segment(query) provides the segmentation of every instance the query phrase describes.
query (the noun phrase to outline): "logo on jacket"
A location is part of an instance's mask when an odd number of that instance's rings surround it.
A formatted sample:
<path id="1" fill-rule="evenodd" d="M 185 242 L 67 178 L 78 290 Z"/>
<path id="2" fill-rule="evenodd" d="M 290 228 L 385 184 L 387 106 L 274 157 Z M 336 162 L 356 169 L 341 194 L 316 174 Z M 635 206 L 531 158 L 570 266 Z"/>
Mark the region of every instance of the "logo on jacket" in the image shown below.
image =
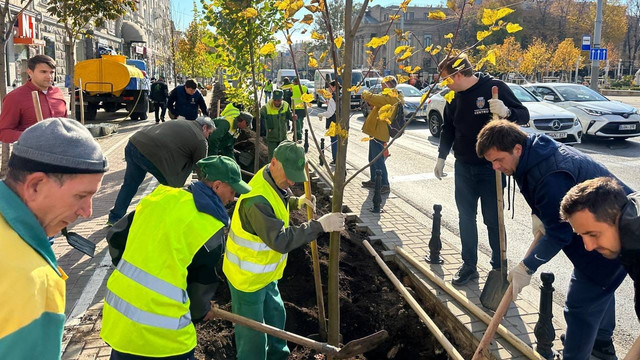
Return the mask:
<path id="1" fill-rule="evenodd" d="M 476 103 L 477 109 L 474 109 L 474 115 L 488 114 L 489 112 L 489 108 L 485 108 L 486 102 L 484 97 L 479 97 L 476 99 Z"/>

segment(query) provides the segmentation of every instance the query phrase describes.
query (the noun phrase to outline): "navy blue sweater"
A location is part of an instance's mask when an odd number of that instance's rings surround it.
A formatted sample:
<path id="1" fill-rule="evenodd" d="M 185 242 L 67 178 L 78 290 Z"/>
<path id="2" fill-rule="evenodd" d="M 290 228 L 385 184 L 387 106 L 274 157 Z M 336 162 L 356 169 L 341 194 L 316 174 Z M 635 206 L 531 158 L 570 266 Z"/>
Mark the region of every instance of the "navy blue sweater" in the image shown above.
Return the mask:
<path id="1" fill-rule="evenodd" d="M 204 116 L 208 116 L 208 113 L 205 101 L 199 90 L 198 90 L 192 95 L 187 95 L 184 85 L 180 85 L 170 92 L 167 105 L 168 110 L 177 117 L 182 116 L 189 120 L 195 120 L 198 115 L 198 108 L 199 106 Z"/>

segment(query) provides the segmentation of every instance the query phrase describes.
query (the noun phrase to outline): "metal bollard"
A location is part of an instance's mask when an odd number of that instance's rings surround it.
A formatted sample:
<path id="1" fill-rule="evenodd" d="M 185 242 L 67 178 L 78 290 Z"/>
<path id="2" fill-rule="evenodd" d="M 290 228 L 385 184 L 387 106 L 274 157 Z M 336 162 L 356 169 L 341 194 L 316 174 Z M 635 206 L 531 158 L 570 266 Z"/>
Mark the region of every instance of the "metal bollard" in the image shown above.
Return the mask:
<path id="1" fill-rule="evenodd" d="M 305 132 L 304 139 L 304 147 L 305 153 L 307 153 L 309 148 L 308 133 L 308 129 L 305 129 L 304 132 Z"/>
<path id="2" fill-rule="evenodd" d="M 440 238 L 441 222 L 441 217 L 442 205 L 438 204 L 434 204 L 433 208 L 434 210 L 433 218 L 432 231 L 431 237 L 429 242 L 429 246 L 430 252 L 429 256 L 425 256 L 426 262 L 432 264 L 443 264 L 444 262 L 440 257 L 440 252 L 442 248 L 442 243 Z"/>
<path id="3" fill-rule="evenodd" d="M 324 156 L 323 158 L 325 146 L 325 139 L 323 138 L 321 138 L 320 143 L 320 151 L 321 151 L 319 159 L 319 164 L 320 166 L 324 166 L 324 160 L 323 162 Z"/>
<path id="4" fill-rule="evenodd" d="M 370 212 L 379 213 L 381 212 L 381 187 L 382 187 L 381 182 L 381 170 L 376 170 L 375 186 L 374 191 L 374 195 L 372 200 L 373 202 L 373 207 Z"/>
<path id="5" fill-rule="evenodd" d="M 541 294 L 540 292 L 539 318 L 534 328 L 534 333 L 537 341 L 536 350 L 540 355 L 546 359 L 553 359 L 557 355 L 556 351 L 552 349 L 555 336 L 555 330 L 552 322 L 553 314 L 552 310 L 554 289 L 552 285 L 554 281 L 554 274 L 549 272 L 543 272 L 541 275 L 542 286 L 540 286 Z"/>

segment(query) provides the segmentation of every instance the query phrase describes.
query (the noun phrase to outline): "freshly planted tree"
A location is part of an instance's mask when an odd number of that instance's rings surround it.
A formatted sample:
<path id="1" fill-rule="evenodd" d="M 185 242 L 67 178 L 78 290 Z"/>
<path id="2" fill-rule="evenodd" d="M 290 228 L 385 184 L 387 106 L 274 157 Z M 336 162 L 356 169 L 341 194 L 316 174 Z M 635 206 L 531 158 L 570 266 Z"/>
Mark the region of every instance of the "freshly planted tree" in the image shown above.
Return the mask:
<path id="1" fill-rule="evenodd" d="M 68 71 L 70 79 L 70 103 L 71 117 L 75 117 L 75 87 L 74 80 L 75 72 L 74 68 L 76 56 L 75 51 L 77 40 L 81 33 L 86 30 L 91 23 L 95 26 L 100 26 L 107 20 L 114 20 L 130 11 L 136 11 L 137 0 L 102 0 L 98 1 L 90 0 L 49 0 L 47 10 L 49 14 L 57 18 L 64 26 L 67 41 L 70 51 L 68 55 L 69 60 L 69 67 Z"/>

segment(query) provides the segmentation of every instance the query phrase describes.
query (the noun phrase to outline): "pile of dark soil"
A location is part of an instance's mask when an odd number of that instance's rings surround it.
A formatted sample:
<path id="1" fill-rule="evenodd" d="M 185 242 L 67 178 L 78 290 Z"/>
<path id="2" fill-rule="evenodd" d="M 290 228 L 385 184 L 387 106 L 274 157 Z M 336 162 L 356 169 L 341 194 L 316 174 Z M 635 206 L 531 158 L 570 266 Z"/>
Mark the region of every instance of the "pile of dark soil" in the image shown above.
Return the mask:
<path id="1" fill-rule="evenodd" d="M 341 245 L 340 279 L 341 331 L 344 343 L 384 329 L 389 333 L 389 339 L 373 351 L 359 356 L 353 359 L 446 359 L 447 355 L 414 312 L 406 303 L 361 243 L 366 238 L 351 226 L 342 234 Z M 305 246 L 290 253 L 284 276 L 279 282 L 279 287 L 287 312 L 286 330 L 304 336 L 318 333 L 317 310 L 310 248 Z M 222 320 L 215 320 L 197 327 L 198 338 L 197 357 L 207 359 L 235 359 L 235 353 L 232 323 Z M 318 240 L 320 263 L 325 295 L 328 264 L 328 234 L 323 234 Z M 318 354 L 314 351 L 289 342 L 292 353 L 290 359 L 325 359 L 324 355 Z M 223 310 L 231 311 L 229 289 L 225 286 L 221 286 L 218 291 L 216 302 Z M 326 213 L 330 207 L 327 197 L 320 197 L 317 202 L 318 212 Z M 292 213 L 293 222 L 297 224 L 306 221 L 305 214 L 301 212 Z M 393 271 L 402 278 L 402 273 L 392 266 Z"/>
<path id="2" fill-rule="evenodd" d="M 255 147 L 255 138 L 256 134 L 255 131 L 248 129 L 241 130 L 234 146 L 235 150 L 239 151 L 240 153 L 236 155 L 237 162 L 242 169 L 254 173 Z M 259 156 L 259 168 L 265 165 L 269 162 L 268 149 L 263 138 L 259 146 L 260 155 Z M 244 180 L 247 181 L 251 178 L 243 176 Z"/>

